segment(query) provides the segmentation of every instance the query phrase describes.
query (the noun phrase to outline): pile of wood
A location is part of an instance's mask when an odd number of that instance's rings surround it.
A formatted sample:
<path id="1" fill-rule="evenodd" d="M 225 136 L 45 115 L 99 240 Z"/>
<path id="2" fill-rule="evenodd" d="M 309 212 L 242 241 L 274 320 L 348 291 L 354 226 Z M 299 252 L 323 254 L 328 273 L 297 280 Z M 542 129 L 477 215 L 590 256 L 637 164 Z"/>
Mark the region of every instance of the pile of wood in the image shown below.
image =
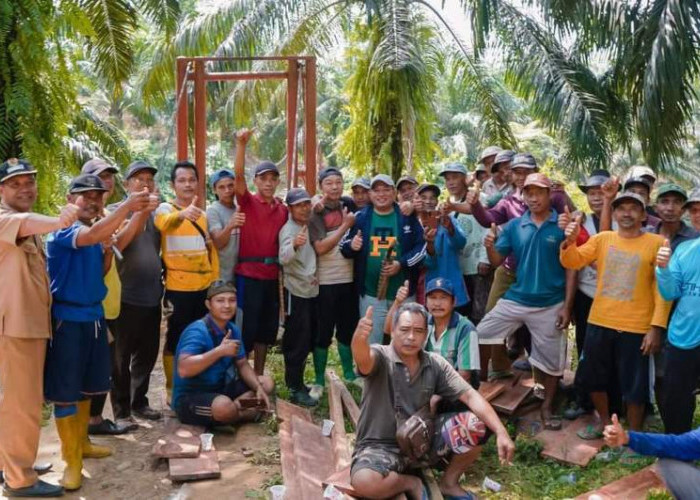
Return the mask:
<path id="1" fill-rule="evenodd" d="M 211 451 L 202 451 L 200 435 L 206 431 L 203 427 L 182 424 L 175 418 L 169 418 L 165 425 L 164 435 L 157 440 L 152 449 L 152 456 L 159 459 L 167 459 L 169 463 L 169 478 L 175 482 L 191 481 L 205 479 L 220 478 L 221 472 L 217 453 L 212 443 Z"/>

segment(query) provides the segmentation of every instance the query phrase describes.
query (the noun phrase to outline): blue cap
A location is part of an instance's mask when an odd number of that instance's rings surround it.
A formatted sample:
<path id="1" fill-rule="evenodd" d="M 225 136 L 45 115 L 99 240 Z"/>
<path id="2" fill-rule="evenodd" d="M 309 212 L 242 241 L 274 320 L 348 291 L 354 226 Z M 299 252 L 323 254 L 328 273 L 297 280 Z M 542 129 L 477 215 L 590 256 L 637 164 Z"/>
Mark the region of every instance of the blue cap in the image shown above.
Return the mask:
<path id="1" fill-rule="evenodd" d="M 307 201 L 311 201 L 311 197 L 307 191 L 303 188 L 293 188 L 288 191 L 286 196 L 285 201 L 288 205 L 295 205 Z"/>
<path id="2" fill-rule="evenodd" d="M 515 151 L 509 150 L 502 150 L 497 154 L 491 167 L 491 172 L 494 173 L 498 170 L 500 164 L 505 163 L 511 162 L 516 154 Z"/>
<path id="3" fill-rule="evenodd" d="M 15 158 L 11 158 L 0 165 L 0 183 L 1 183 L 13 177 L 21 175 L 36 175 L 37 171 L 28 161 Z"/>
<path id="4" fill-rule="evenodd" d="M 361 177 L 354 180 L 350 188 L 359 187 L 369 190 L 371 188 L 369 179 L 365 177 Z"/>
<path id="5" fill-rule="evenodd" d="M 69 194 L 75 194 L 90 191 L 98 191 L 105 192 L 107 191 L 102 180 L 97 175 L 91 174 L 81 174 L 71 180 L 69 187 Z"/>
<path id="6" fill-rule="evenodd" d="M 523 168 L 536 169 L 537 165 L 536 161 L 533 155 L 529 153 L 521 153 L 514 155 L 512 161 L 511 168 Z"/>
<path id="7" fill-rule="evenodd" d="M 320 184 L 324 179 L 325 179 L 331 176 L 340 176 L 342 179 L 342 174 L 340 170 L 338 168 L 334 167 L 327 167 L 320 171 L 318 175 L 318 180 Z"/>
<path id="8" fill-rule="evenodd" d="M 453 285 L 450 279 L 438 277 L 431 280 L 427 283 L 426 290 L 426 296 L 435 291 L 439 290 L 444 292 L 454 297 L 455 295 Z"/>
<path id="9" fill-rule="evenodd" d="M 440 176 L 444 176 L 445 174 L 450 172 L 464 174 L 462 175 L 467 175 L 467 170 L 466 166 L 460 163 L 447 163 L 442 169 L 439 174 Z"/>
<path id="10" fill-rule="evenodd" d="M 227 178 L 234 179 L 236 175 L 231 170 L 227 169 L 221 169 L 214 172 L 209 178 L 210 185 L 212 189 L 215 188 L 216 183 L 223 179 Z"/>
<path id="11" fill-rule="evenodd" d="M 389 175 L 383 174 L 376 174 L 372 179 L 370 183 L 370 187 L 372 188 L 374 187 L 376 183 L 383 183 L 393 188 L 395 187 L 394 181 L 392 179 Z"/>
<path id="12" fill-rule="evenodd" d="M 268 172 L 273 172 L 279 175 L 279 171 L 276 165 L 270 161 L 263 161 L 255 167 L 254 176 L 262 175 Z"/>

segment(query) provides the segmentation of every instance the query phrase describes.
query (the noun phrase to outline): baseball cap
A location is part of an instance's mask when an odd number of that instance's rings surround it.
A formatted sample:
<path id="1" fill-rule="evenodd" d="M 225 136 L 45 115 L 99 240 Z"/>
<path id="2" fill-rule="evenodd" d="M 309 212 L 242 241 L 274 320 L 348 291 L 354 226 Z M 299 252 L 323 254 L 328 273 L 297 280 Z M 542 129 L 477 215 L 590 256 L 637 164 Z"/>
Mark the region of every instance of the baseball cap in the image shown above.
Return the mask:
<path id="1" fill-rule="evenodd" d="M 325 179 L 331 176 L 340 176 L 342 179 L 342 174 L 340 170 L 338 168 L 334 167 L 328 167 L 326 168 L 321 170 L 318 175 L 318 180 L 320 184 L 324 179 Z"/>
<path id="2" fill-rule="evenodd" d="M 651 192 L 652 188 L 652 184 L 646 178 L 639 176 L 641 177 L 631 177 L 626 180 L 623 187 L 624 190 L 627 190 L 631 185 L 638 184 L 644 185 Z"/>
<path id="3" fill-rule="evenodd" d="M 236 293 L 236 289 L 234 284 L 232 281 L 216 280 L 211 284 L 207 290 L 207 299 L 209 299 L 216 295 L 224 293 Z"/>
<path id="4" fill-rule="evenodd" d="M 438 290 L 442 291 L 452 296 L 456 295 L 454 294 L 454 288 L 452 283 L 450 279 L 438 277 L 431 280 L 427 283 L 426 288 L 426 295 Z"/>
<path id="5" fill-rule="evenodd" d="M 551 189 L 552 183 L 550 179 L 544 174 L 539 172 L 535 173 L 529 174 L 526 178 L 524 182 L 524 188 L 531 186 L 536 186 L 544 188 Z"/>
<path id="6" fill-rule="evenodd" d="M 236 175 L 231 170 L 227 169 L 221 169 L 216 171 L 210 176 L 209 181 L 210 185 L 212 189 L 215 187 L 216 183 L 223 179 L 227 178 L 234 179 Z"/>
<path id="7" fill-rule="evenodd" d="M 586 180 L 584 184 L 579 184 L 579 188 L 582 192 L 586 193 L 589 188 L 593 187 L 597 187 L 601 186 L 610 179 L 610 175 L 608 171 L 604 170 L 594 170 L 591 174 Z"/>
<path id="8" fill-rule="evenodd" d="M 288 191 L 286 196 L 285 201 L 288 205 L 293 205 L 308 201 L 311 201 L 311 197 L 308 193 L 304 188 L 293 188 Z"/>
<path id="9" fill-rule="evenodd" d="M 368 190 L 371 188 L 369 179 L 365 177 L 361 177 L 354 180 L 351 185 L 351 188 L 358 187 L 360 187 Z"/>
<path id="10" fill-rule="evenodd" d="M 279 171 L 276 165 L 270 161 L 263 161 L 256 166 L 254 172 L 254 176 L 262 175 L 268 172 L 273 172 L 279 175 Z"/>
<path id="11" fill-rule="evenodd" d="M 407 182 L 411 184 L 418 185 L 418 184 L 417 180 L 413 177 L 409 175 L 406 175 L 401 177 L 398 181 L 396 185 L 397 188 L 400 188 L 403 183 Z"/>
<path id="12" fill-rule="evenodd" d="M 155 174 L 157 173 L 157 168 L 142 160 L 138 160 L 133 162 L 128 166 L 126 174 L 126 179 L 128 179 L 137 173 L 142 171 L 147 170 Z"/>
<path id="13" fill-rule="evenodd" d="M 467 170 L 466 166 L 460 163 L 452 162 L 454 163 L 449 163 L 445 164 L 439 174 L 440 176 L 444 176 L 445 174 L 450 172 L 462 174 L 467 175 Z"/>
<path id="14" fill-rule="evenodd" d="M 394 181 L 393 181 L 391 177 L 385 174 L 376 174 L 371 180 L 370 184 L 370 188 L 373 188 L 376 183 L 383 183 L 393 188 L 395 187 Z"/>
<path id="15" fill-rule="evenodd" d="M 486 173 L 487 171 L 486 167 L 481 163 L 479 163 L 478 165 L 477 163 L 477 168 L 475 169 L 475 173 L 479 173 L 481 172 Z"/>
<path id="16" fill-rule="evenodd" d="M 110 171 L 114 173 L 118 173 L 119 172 L 118 168 L 110 164 L 104 160 L 99 158 L 94 158 L 89 160 L 82 166 L 81 173 L 86 174 L 98 175 L 106 171 Z"/>
<path id="17" fill-rule="evenodd" d="M 512 160 L 511 168 L 525 168 L 536 169 L 537 165 L 536 161 L 533 155 L 529 153 L 522 153 L 518 154 L 515 154 Z"/>
<path id="18" fill-rule="evenodd" d="M 686 190 L 680 186 L 674 183 L 666 183 L 658 187 L 657 192 L 656 200 L 669 193 L 675 193 L 679 195 L 683 198 L 684 202 L 688 199 L 688 195 Z"/>
<path id="19" fill-rule="evenodd" d="M 646 176 L 651 177 L 652 181 L 651 180 L 652 185 L 658 179 L 655 173 L 649 166 L 636 165 L 631 167 L 628 173 L 628 178 L 638 177 L 642 177 Z"/>
<path id="20" fill-rule="evenodd" d="M 432 190 L 437 198 L 438 197 L 439 197 L 441 192 L 440 188 L 437 185 L 429 183 L 423 183 L 418 187 L 416 192 L 419 194 L 427 190 Z"/>
<path id="21" fill-rule="evenodd" d="M 75 194 L 90 191 L 101 191 L 106 192 L 107 190 L 102 180 L 97 175 L 91 174 L 81 174 L 71 180 L 69 187 L 69 194 Z"/>
<path id="22" fill-rule="evenodd" d="M 695 187 L 691 192 L 687 200 L 684 205 L 684 208 L 688 208 L 690 204 L 700 202 L 700 187 Z"/>
<path id="23" fill-rule="evenodd" d="M 15 158 L 10 158 L 0 165 L 0 183 L 1 183 L 13 177 L 21 175 L 36 174 L 37 171 L 28 161 Z"/>
<path id="24" fill-rule="evenodd" d="M 488 157 L 497 155 L 503 149 L 497 146 L 489 146 L 482 151 L 479 157 L 478 163 L 479 162 L 480 163 L 484 161 Z"/>
<path id="25" fill-rule="evenodd" d="M 625 201 L 636 201 L 644 210 L 646 207 L 645 200 L 639 194 L 627 191 L 623 191 L 617 195 L 615 199 L 612 203 L 612 207 L 615 208 Z"/>
<path id="26" fill-rule="evenodd" d="M 498 169 L 498 165 L 502 163 L 507 163 L 512 161 L 516 153 L 511 150 L 501 150 L 496 156 L 493 163 L 491 167 L 491 171 L 494 172 Z"/>

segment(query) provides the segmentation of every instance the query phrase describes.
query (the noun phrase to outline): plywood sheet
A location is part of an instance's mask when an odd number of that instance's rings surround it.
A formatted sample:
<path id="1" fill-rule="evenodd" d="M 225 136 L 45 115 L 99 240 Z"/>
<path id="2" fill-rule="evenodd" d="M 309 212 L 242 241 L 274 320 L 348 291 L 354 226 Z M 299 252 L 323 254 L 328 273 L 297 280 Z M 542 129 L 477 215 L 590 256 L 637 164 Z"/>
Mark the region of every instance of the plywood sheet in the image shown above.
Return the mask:
<path id="1" fill-rule="evenodd" d="M 652 465 L 615 481 L 598 489 L 590 491 L 579 496 L 574 500 L 586 500 L 592 495 L 596 495 L 602 500 L 646 500 L 649 490 L 654 489 L 665 489 L 664 483 L 657 474 L 654 466 Z"/>
<path id="2" fill-rule="evenodd" d="M 543 430 L 536 435 L 535 439 L 543 443 L 544 447 L 542 453 L 542 455 L 561 462 L 582 466 L 586 466 L 589 462 L 600 450 L 604 444 L 602 439 L 586 441 L 577 436 L 577 432 L 582 429 L 585 429 L 587 425 L 594 424 L 594 416 L 588 415 L 573 421 L 563 420 L 562 430 L 558 431 Z"/>
<path id="3" fill-rule="evenodd" d="M 210 451 L 202 451 L 197 458 L 173 458 L 169 460 L 169 476 L 171 480 L 180 482 L 206 479 L 219 478 L 221 474 L 218 458 L 217 451 L 213 449 Z"/>
<path id="4" fill-rule="evenodd" d="M 507 383 L 500 381 L 485 381 L 480 383 L 478 391 L 487 401 L 491 401 L 505 391 L 507 387 Z"/>
<path id="5" fill-rule="evenodd" d="M 152 455 L 161 458 L 195 458 L 199 456 L 200 450 L 200 434 L 204 432 L 204 428 L 199 426 L 193 426 L 182 424 L 176 419 L 169 419 L 164 426 L 165 434 L 157 439 L 152 448 Z"/>
<path id="6" fill-rule="evenodd" d="M 296 473 L 299 480 L 301 496 L 292 498 L 302 498 L 306 500 L 323 499 L 323 481 L 335 471 L 330 437 L 323 437 L 321 427 L 297 417 L 292 417 L 292 426 L 294 456 L 296 463 Z"/>
<path id="7" fill-rule="evenodd" d="M 311 416 L 308 410 L 292 404 L 278 398 L 276 406 L 278 417 L 280 419 L 279 428 L 279 432 L 281 463 L 282 473 L 288 497 L 293 499 L 296 498 L 301 498 L 301 489 L 299 480 L 296 470 L 296 462 L 294 454 L 294 449 L 292 431 L 292 420 L 294 416 L 310 422 Z"/>

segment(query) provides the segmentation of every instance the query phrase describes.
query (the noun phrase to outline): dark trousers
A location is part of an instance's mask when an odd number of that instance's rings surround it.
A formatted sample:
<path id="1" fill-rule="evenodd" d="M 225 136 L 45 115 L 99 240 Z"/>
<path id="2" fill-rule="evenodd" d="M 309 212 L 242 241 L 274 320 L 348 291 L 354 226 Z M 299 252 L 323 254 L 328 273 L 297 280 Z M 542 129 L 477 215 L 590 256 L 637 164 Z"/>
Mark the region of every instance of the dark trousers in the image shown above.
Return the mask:
<path id="1" fill-rule="evenodd" d="M 700 346 L 687 350 L 678 348 L 668 343 L 667 348 L 666 369 L 664 381 L 664 391 L 662 403 L 664 411 L 662 413 L 666 434 L 681 434 L 691 430 L 696 403 L 696 397 L 694 393 L 700 373 Z"/>
<path id="2" fill-rule="evenodd" d="M 463 276 L 469 298 L 469 302 L 457 309 L 461 314 L 469 318 L 475 326 L 478 324 L 484 316 L 486 312 L 486 308 L 494 274 L 492 271 L 485 275 L 476 274 Z"/>
<path id="3" fill-rule="evenodd" d="M 107 395 L 106 393 L 104 394 L 97 394 L 90 397 L 90 417 L 98 417 L 102 415 L 106 401 Z M 118 327 L 117 320 L 106 320 L 107 327 L 110 333 L 112 338 L 115 338 Z M 110 360 L 112 368 L 115 366 L 115 356 L 114 343 L 113 341 L 109 343 L 110 355 Z"/>
<path id="4" fill-rule="evenodd" d="M 167 326 L 166 341 L 164 351 L 167 354 L 174 354 L 182 332 L 191 323 L 203 317 L 208 313 L 205 304 L 207 289 L 197 291 L 178 291 L 166 290 L 165 295 L 165 299 L 171 303 L 173 307 L 173 311 L 171 315 L 168 319 Z"/>
<path id="5" fill-rule="evenodd" d="M 125 418 L 131 415 L 131 409 L 138 409 L 148 406 L 149 402 L 146 395 L 149 387 L 150 376 L 157 359 L 159 347 L 161 315 L 161 306 L 145 307 L 122 303 L 115 340 L 113 344 L 114 356 L 114 361 L 112 373 L 112 381 L 111 400 L 115 418 Z"/>
<path id="6" fill-rule="evenodd" d="M 700 498 L 700 469 L 691 463 L 681 461 L 667 458 L 663 458 L 657 463 L 657 467 L 663 479 L 666 486 L 673 496 L 675 498 L 680 500 Z"/>
<path id="7" fill-rule="evenodd" d="M 355 329 L 359 320 L 359 297 L 353 282 L 343 284 L 323 285 L 319 286 L 318 307 L 320 320 L 319 333 L 314 346 L 327 349 L 331 344 L 334 332 L 339 342 L 349 346 Z"/>
<path id="8" fill-rule="evenodd" d="M 306 359 L 313 347 L 313 343 L 317 336 L 318 324 L 318 298 L 303 298 L 295 296 L 285 289 L 286 314 L 285 330 L 282 342 L 282 349 L 285 365 L 285 383 L 292 390 L 301 390 L 304 386 L 303 378 Z"/>

